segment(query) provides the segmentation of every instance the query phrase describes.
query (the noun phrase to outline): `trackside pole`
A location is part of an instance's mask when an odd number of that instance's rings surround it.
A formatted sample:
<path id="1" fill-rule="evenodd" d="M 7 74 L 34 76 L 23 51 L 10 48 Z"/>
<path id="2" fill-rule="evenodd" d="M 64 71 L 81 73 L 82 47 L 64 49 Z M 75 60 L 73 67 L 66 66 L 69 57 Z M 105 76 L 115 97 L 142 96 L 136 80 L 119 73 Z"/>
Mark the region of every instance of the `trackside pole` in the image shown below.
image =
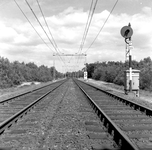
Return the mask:
<path id="1" fill-rule="evenodd" d="M 133 48 L 131 38 L 133 34 L 133 31 L 131 27 L 131 26 L 130 22 L 128 26 L 124 26 L 121 30 L 121 36 L 125 38 L 126 46 L 126 61 L 129 56 L 129 70 L 127 70 L 123 73 L 125 73 L 124 84 L 125 82 L 124 88 L 125 94 L 128 94 L 128 90 L 130 92 L 135 92 L 135 96 L 139 97 L 139 76 L 140 70 L 138 70 L 132 69 L 132 50 Z"/>
<path id="2" fill-rule="evenodd" d="M 132 71 L 133 73 L 132 66 L 132 56 L 131 49 L 133 48 L 132 45 L 131 37 L 133 33 L 133 31 L 131 27 L 131 25 L 129 22 L 128 26 L 124 26 L 121 30 L 121 35 L 125 38 L 126 46 L 126 59 L 127 61 L 127 56 L 129 53 L 129 90 L 131 93 L 133 89 L 132 84 L 133 86 L 132 75 Z M 126 89 L 126 84 L 125 86 L 125 91 Z M 126 94 L 126 91 L 125 92 Z"/>
<path id="3" fill-rule="evenodd" d="M 131 36 L 129 39 L 129 48 L 128 46 L 129 50 L 129 75 L 130 83 L 129 81 L 130 89 L 129 87 L 131 93 L 132 91 L 132 58 L 131 47 L 132 45 L 131 40 Z"/>
<path id="4" fill-rule="evenodd" d="M 55 81 L 56 76 L 55 71 L 55 58 L 54 56 L 53 63 L 53 80 Z M 55 56 L 55 54 L 52 55 Z"/>
<path id="5" fill-rule="evenodd" d="M 85 61 L 84 66 L 85 64 L 84 73 L 84 80 L 88 81 L 87 80 L 88 78 L 87 69 L 87 62 L 86 58 L 87 60 L 86 56 L 87 56 L 85 53 Z"/>

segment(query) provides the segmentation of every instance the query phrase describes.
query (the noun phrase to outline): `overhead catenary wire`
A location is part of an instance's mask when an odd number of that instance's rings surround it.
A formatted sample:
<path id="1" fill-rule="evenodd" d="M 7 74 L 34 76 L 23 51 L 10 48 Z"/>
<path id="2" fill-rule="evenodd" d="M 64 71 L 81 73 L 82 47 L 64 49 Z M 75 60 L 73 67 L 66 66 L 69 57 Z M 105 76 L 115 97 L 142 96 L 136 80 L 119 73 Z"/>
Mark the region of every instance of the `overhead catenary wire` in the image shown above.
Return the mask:
<path id="1" fill-rule="evenodd" d="M 40 38 L 43 42 L 50 50 L 54 52 L 44 40 L 41 36 L 33 25 L 28 18 L 19 5 L 16 0 L 14 0 L 15 3 L 24 16 L 32 27 Z"/>
<path id="2" fill-rule="evenodd" d="M 95 1 L 94 8 L 93 5 L 93 0 L 92 0 L 89 13 L 86 25 L 83 38 L 82 37 L 82 42 L 80 46 L 80 52 L 81 52 L 85 43 L 88 33 L 92 20 L 94 14 L 97 4 L 98 0 Z M 92 9 L 93 7 L 93 11 Z"/>
<path id="3" fill-rule="evenodd" d="M 83 36 L 80 47 L 78 53 L 81 53 L 85 43 L 88 33 L 92 20 L 94 14 L 97 4 L 98 0 L 95 1 L 95 4 L 94 1 L 95 0 L 92 0 L 91 3 L 89 12 L 88 17 L 85 28 Z M 78 64 L 79 62 L 80 56 L 78 56 L 77 61 Z"/>
<path id="4" fill-rule="evenodd" d="M 89 50 L 96 40 L 103 29 L 109 18 L 116 6 L 119 0 L 116 0 L 116 1 L 109 14 L 106 19 L 101 28 L 96 36 L 93 41 L 85 52 L 85 53 Z"/>
<path id="5" fill-rule="evenodd" d="M 54 48 L 57 53 L 58 55 L 56 56 L 59 56 L 62 62 L 65 64 L 64 60 L 62 58 L 56 48 L 57 47 L 54 47 L 54 45 L 47 33 L 41 23 L 33 10 L 27 0 L 25 0 L 26 3 L 30 9 L 37 21 L 41 27 L 48 39 Z"/>
<path id="6" fill-rule="evenodd" d="M 25 0 L 26 3 L 32 12 L 36 19 L 39 24 L 47 37 L 51 44 L 53 45 L 53 44 L 51 40 L 45 30 L 38 18 L 33 10 L 27 0 Z M 53 46 L 53 47 L 54 47 L 55 46 Z M 56 50 L 56 49 L 55 48 L 55 50 Z"/>
<path id="7" fill-rule="evenodd" d="M 85 38 L 86 33 L 89 21 L 90 15 L 91 17 L 91 12 L 93 5 L 93 0 L 91 2 L 91 4 L 88 17 L 87 22 L 85 26 L 85 30 L 84 31 L 82 40 L 80 45 L 79 52 L 82 48 L 83 42 Z"/>
<path id="8" fill-rule="evenodd" d="M 45 45 L 54 53 L 55 53 L 45 41 L 39 33 L 31 22 L 28 18 L 26 14 L 24 12 L 20 6 L 17 2 L 18 1 L 14 0 L 15 3 L 21 12 L 29 23 L 37 34 Z M 62 60 L 65 65 L 66 65 L 64 61 Z M 60 59 L 62 59 L 61 57 Z"/>
<path id="9" fill-rule="evenodd" d="M 52 37 L 53 43 L 52 41 L 53 46 L 56 50 L 56 51 L 58 54 L 61 53 L 55 41 L 51 31 L 49 27 L 44 14 L 40 5 L 39 1 L 37 0 L 36 0 L 38 5 L 43 18 L 45 23 L 51 37 Z M 63 62 L 65 62 L 64 58 L 61 58 Z M 59 57 L 61 57 L 60 55 Z"/>
<path id="10" fill-rule="evenodd" d="M 50 34 L 52 38 L 54 47 L 56 47 L 56 48 L 60 53 L 60 51 L 55 41 L 51 31 L 45 18 L 45 16 L 40 5 L 40 4 L 38 0 L 36 0 L 42 15 L 45 23 Z"/>

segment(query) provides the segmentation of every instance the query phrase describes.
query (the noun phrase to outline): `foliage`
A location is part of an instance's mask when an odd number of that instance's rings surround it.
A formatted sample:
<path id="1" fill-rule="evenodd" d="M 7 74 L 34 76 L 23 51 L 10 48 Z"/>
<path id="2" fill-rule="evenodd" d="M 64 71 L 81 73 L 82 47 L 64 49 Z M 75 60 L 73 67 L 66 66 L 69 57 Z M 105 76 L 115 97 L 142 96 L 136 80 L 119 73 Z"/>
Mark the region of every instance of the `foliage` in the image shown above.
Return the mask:
<path id="1" fill-rule="evenodd" d="M 0 88 L 5 88 L 21 84 L 22 82 L 29 81 L 35 81 L 44 82 L 51 81 L 53 78 L 53 70 L 55 69 L 55 73 L 57 78 L 58 78 L 64 75 L 60 74 L 62 73 L 57 72 L 55 68 L 52 68 L 54 67 L 48 68 L 48 67 L 43 65 L 38 67 L 37 65 L 32 62 L 26 64 L 23 62 L 21 63 L 17 61 L 15 61 L 11 63 L 8 59 L 0 57 Z"/>
<path id="2" fill-rule="evenodd" d="M 113 83 L 120 85 L 124 85 L 124 71 L 128 69 L 129 69 L 128 62 L 122 63 L 124 62 L 118 62 L 111 61 L 107 62 L 99 62 L 88 64 L 87 65 L 88 78 L 92 78 L 96 80 L 100 80 Z M 152 91 L 152 61 L 150 57 L 146 57 L 148 58 L 145 58 L 139 62 L 138 62 L 134 60 L 132 62 L 132 68 L 140 70 L 140 88 L 145 90 L 149 90 Z"/>

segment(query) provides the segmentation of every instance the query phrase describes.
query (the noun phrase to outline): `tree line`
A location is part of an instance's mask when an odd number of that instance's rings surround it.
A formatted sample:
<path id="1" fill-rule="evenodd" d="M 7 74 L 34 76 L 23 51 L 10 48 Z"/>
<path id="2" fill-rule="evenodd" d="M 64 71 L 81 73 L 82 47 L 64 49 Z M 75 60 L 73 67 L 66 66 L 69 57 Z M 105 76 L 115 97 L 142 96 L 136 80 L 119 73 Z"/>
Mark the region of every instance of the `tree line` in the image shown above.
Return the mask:
<path id="1" fill-rule="evenodd" d="M 100 80 L 113 83 L 120 85 L 124 85 L 124 71 L 129 69 L 129 62 L 127 61 L 124 63 L 120 61 L 121 62 L 116 61 L 118 62 L 113 61 L 109 61 L 107 62 L 98 62 L 87 64 L 87 66 L 88 78 L 92 78 L 96 80 Z M 152 61 L 150 57 L 148 57 L 141 60 L 139 62 L 134 60 L 132 62 L 132 68 L 135 69 L 140 70 L 140 89 L 152 91 Z"/>
<path id="2" fill-rule="evenodd" d="M 23 82 L 33 82 L 31 81 L 45 82 L 53 80 L 53 74 L 54 68 L 55 70 L 56 78 L 59 78 L 64 75 L 60 73 L 59 72 L 53 67 L 47 68 L 49 67 L 42 65 L 38 67 L 37 65 L 32 62 L 27 63 L 27 64 L 23 62 L 21 63 L 17 61 L 11 62 L 6 58 L 0 57 L 0 88 L 5 88 L 15 86 L 20 84 Z"/>
<path id="3" fill-rule="evenodd" d="M 55 69 L 56 78 L 60 78 L 63 77 L 63 74 L 59 72 L 53 67 L 49 67 L 42 65 L 38 67 L 37 65 L 32 62 L 26 63 L 23 62 L 21 63 L 17 61 L 11 62 L 6 58 L 0 57 L 0 88 L 5 88 L 14 86 L 19 85 L 23 82 L 30 82 L 34 81 L 43 82 L 52 81 L 53 79 L 53 72 Z M 87 64 L 86 63 L 87 66 L 88 78 L 92 78 L 96 80 L 100 80 L 113 83 L 120 85 L 124 85 L 124 71 L 129 69 L 129 63 L 127 62 L 124 63 L 120 61 L 114 62 L 116 61 L 109 61 L 107 62 L 98 62 Z M 152 61 L 150 57 L 147 57 L 140 61 L 139 62 L 134 60 L 132 62 L 132 68 L 140 70 L 140 89 L 142 89 L 152 91 Z M 78 71 L 80 72 L 76 74 L 79 74 L 79 76 L 83 76 L 83 73 L 84 69 Z M 70 73 L 67 72 L 65 76 L 70 77 Z"/>

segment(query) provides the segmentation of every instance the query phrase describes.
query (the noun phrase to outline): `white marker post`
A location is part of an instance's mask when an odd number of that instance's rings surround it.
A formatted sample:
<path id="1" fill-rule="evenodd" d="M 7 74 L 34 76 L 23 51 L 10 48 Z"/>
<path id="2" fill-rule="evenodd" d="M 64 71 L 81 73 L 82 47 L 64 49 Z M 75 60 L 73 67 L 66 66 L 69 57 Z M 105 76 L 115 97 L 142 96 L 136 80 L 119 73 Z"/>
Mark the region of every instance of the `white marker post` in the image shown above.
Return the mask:
<path id="1" fill-rule="evenodd" d="M 85 67 L 84 76 L 84 80 L 87 80 L 88 79 L 87 66 L 87 58 L 86 57 L 87 55 L 85 53 L 85 64 L 84 62 Z"/>

